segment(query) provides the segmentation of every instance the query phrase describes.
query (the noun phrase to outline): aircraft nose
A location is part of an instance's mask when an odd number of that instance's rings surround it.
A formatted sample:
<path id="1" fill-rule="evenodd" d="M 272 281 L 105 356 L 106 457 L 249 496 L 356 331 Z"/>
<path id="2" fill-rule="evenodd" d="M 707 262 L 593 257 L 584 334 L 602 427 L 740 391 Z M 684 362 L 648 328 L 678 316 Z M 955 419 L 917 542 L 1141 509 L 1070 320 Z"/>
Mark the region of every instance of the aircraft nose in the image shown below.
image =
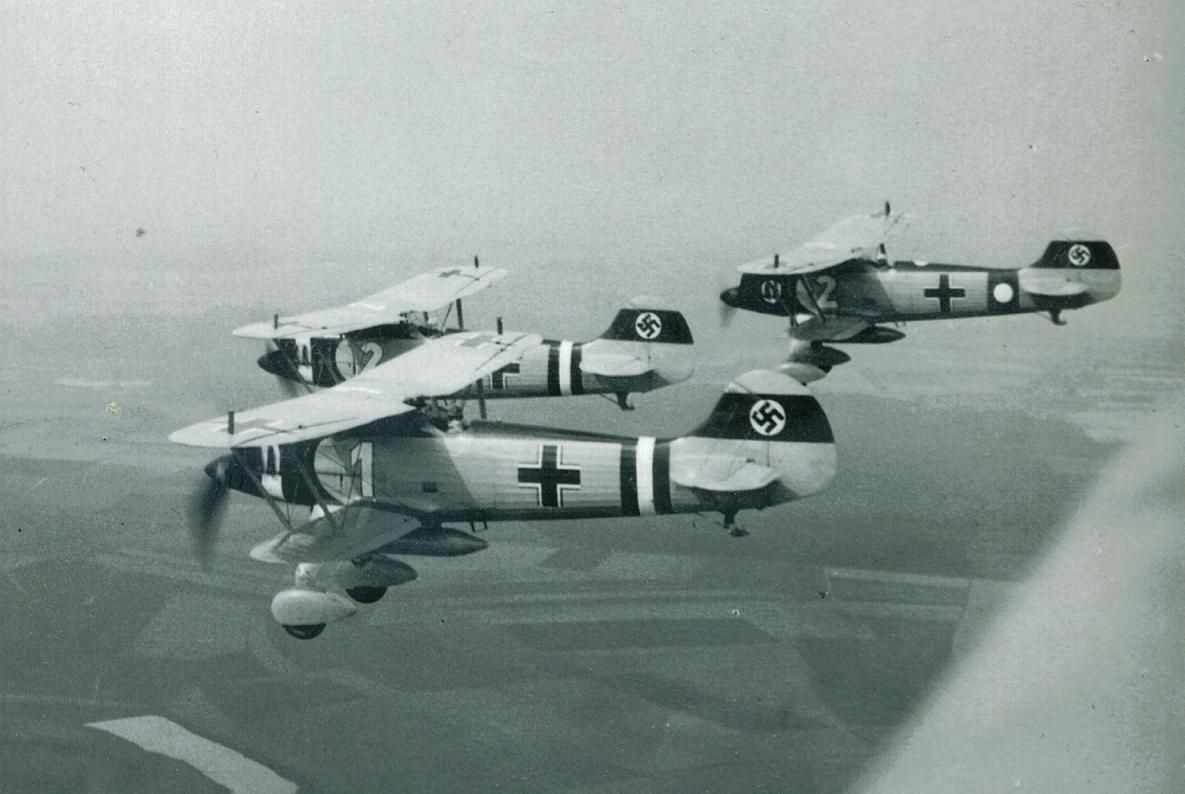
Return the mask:
<path id="1" fill-rule="evenodd" d="M 270 374 L 282 377 L 292 377 L 292 367 L 286 355 L 280 350 L 272 350 L 260 356 L 257 362 L 259 367 Z"/>
<path id="2" fill-rule="evenodd" d="M 214 480 L 224 483 L 228 482 L 230 472 L 234 464 L 232 456 L 227 455 L 218 458 L 211 461 L 204 467 L 204 471 L 207 476 Z"/>
<path id="3" fill-rule="evenodd" d="M 740 307 L 738 287 L 731 287 L 724 290 L 720 293 L 720 299 L 727 305 L 738 308 Z"/>

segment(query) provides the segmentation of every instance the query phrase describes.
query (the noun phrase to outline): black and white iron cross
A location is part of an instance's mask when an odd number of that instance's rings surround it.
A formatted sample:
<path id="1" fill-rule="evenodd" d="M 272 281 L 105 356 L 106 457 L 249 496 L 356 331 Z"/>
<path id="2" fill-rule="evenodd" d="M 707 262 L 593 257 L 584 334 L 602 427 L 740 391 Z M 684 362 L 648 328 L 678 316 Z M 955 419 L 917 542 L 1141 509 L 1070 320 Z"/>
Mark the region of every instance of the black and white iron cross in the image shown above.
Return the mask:
<path id="1" fill-rule="evenodd" d="M 492 389 L 499 391 L 506 389 L 509 378 L 516 378 L 520 373 L 520 364 L 516 363 L 510 363 L 497 370 L 490 375 Z"/>
<path id="2" fill-rule="evenodd" d="M 539 447 L 537 464 L 518 465 L 518 482 L 521 487 L 535 488 L 539 506 L 556 508 L 563 506 L 563 495 L 565 490 L 579 490 L 581 482 L 581 473 L 578 466 L 565 466 L 560 459 L 561 449 L 560 445 L 544 444 Z"/>
<path id="3" fill-rule="evenodd" d="M 950 288 L 950 275 L 942 274 L 939 278 L 939 286 L 936 288 L 926 288 L 923 292 L 924 297 L 929 298 L 937 298 L 939 302 L 940 313 L 949 314 L 951 311 L 951 298 L 964 298 L 966 294 L 965 288 Z"/>

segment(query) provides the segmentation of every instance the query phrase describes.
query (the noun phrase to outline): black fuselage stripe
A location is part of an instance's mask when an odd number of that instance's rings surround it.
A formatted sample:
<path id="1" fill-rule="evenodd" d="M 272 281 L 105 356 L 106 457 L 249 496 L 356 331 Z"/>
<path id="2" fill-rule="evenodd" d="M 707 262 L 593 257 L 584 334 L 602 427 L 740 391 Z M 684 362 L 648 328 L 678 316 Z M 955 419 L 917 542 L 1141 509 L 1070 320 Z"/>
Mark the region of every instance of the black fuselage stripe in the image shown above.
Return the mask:
<path id="1" fill-rule="evenodd" d="M 638 499 L 636 464 L 637 447 L 636 442 L 626 442 L 621 445 L 620 468 L 620 483 L 622 514 L 626 516 L 636 516 L 640 515 Z"/>
<path id="2" fill-rule="evenodd" d="M 986 286 L 987 292 L 986 304 L 989 312 L 1010 312 L 1019 311 L 1020 301 L 1019 302 L 1020 292 L 1017 271 L 1007 270 L 989 272 Z M 997 287 L 1002 284 L 1007 285 L 1008 291 L 1005 296 L 1009 299 L 1001 302 L 995 291 Z"/>
<path id="3" fill-rule="evenodd" d="M 584 393 L 582 379 L 581 367 L 582 355 L 582 343 L 574 343 L 572 348 L 570 366 L 570 389 L 572 395 L 579 395 Z"/>
<path id="4" fill-rule="evenodd" d="M 559 396 L 561 393 L 560 389 L 559 366 L 559 342 L 547 341 L 548 349 L 547 378 L 547 386 L 548 394 L 552 396 Z"/>
<path id="5" fill-rule="evenodd" d="M 667 514 L 672 512 L 670 484 L 670 444 L 666 442 L 657 442 L 653 457 L 653 481 L 655 513 L 660 514 Z"/>

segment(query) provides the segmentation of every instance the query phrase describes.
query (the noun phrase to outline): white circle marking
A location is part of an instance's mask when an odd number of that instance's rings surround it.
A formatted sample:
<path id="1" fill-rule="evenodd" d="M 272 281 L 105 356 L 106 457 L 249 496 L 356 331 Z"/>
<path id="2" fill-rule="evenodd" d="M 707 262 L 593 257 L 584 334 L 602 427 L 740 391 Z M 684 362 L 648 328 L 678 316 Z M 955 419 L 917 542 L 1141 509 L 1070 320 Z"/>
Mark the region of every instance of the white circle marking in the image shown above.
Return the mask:
<path id="1" fill-rule="evenodd" d="M 785 426 L 787 418 L 784 409 L 775 400 L 763 399 L 753 405 L 749 413 L 750 423 L 754 430 L 764 436 L 774 436 L 781 432 Z"/>
<path id="2" fill-rule="evenodd" d="M 635 329 L 637 334 L 640 338 L 649 340 L 655 338 L 660 335 L 662 328 L 662 324 L 660 319 L 654 312 L 644 312 L 639 314 L 635 321 Z"/>
<path id="3" fill-rule="evenodd" d="M 1014 294 L 1012 287 L 1006 283 L 998 283 L 993 289 L 992 295 L 995 301 L 1002 304 L 1006 304 L 1012 301 Z"/>
<path id="4" fill-rule="evenodd" d="M 1067 256 L 1071 264 L 1076 267 L 1082 267 L 1088 264 L 1091 259 L 1091 254 L 1090 250 L 1086 245 L 1080 244 L 1073 244 L 1069 250 Z"/>

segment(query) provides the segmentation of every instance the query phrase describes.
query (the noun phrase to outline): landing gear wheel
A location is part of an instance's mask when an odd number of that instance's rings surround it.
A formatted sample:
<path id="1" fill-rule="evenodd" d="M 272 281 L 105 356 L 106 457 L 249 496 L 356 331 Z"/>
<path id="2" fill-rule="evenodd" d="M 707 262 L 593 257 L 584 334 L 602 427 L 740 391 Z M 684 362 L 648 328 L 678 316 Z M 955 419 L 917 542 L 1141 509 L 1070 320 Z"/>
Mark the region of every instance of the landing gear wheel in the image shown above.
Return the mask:
<path id="1" fill-rule="evenodd" d="M 283 624 L 284 630 L 292 636 L 301 639 L 312 639 L 321 634 L 326 627 L 326 624 L 295 625 Z"/>
<path id="2" fill-rule="evenodd" d="M 374 587 L 360 586 L 362 587 L 347 588 L 346 593 L 355 601 L 362 604 L 371 604 L 376 602 L 384 596 L 387 590 L 387 587 Z"/>

